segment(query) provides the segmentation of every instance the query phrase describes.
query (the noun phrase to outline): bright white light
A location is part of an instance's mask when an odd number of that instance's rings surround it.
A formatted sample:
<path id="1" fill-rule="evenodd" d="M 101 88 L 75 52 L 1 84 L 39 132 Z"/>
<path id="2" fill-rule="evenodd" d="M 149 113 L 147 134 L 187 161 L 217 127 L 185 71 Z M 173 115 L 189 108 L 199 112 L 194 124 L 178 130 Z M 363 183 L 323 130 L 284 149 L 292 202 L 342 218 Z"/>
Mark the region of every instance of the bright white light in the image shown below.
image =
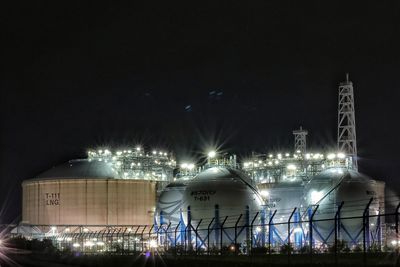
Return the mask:
<path id="1" fill-rule="evenodd" d="M 288 157 L 291 155 L 288 153 L 286 153 L 285 156 Z"/>
<path id="2" fill-rule="evenodd" d="M 272 158 L 274 156 L 271 154 L 269 154 L 269 158 Z"/>
<path id="3" fill-rule="evenodd" d="M 211 151 L 208 153 L 208 157 L 210 158 L 214 158 L 216 156 L 216 152 L 215 151 Z"/>
<path id="4" fill-rule="evenodd" d="M 314 191 L 316 190 L 312 191 L 310 195 L 312 204 L 314 204 L 321 200 L 321 199 L 323 196 L 323 192 L 321 191 Z"/>
<path id="5" fill-rule="evenodd" d="M 261 230 L 261 227 L 257 226 L 259 227 L 256 227 L 256 232 L 258 232 L 256 233 L 261 232 L 262 228 Z"/>
<path id="6" fill-rule="evenodd" d="M 92 241 L 88 241 L 84 243 L 84 246 L 89 247 L 95 246 L 94 245 L 94 243 Z"/>
<path id="7" fill-rule="evenodd" d="M 51 227 L 51 231 L 56 231 L 57 229 L 57 227 L 53 226 Z"/>
<path id="8" fill-rule="evenodd" d="M 288 166 L 287 164 L 287 169 L 290 170 L 295 170 L 298 168 L 293 164 L 289 164 Z"/>
<path id="9" fill-rule="evenodd" d="M 296 153 L 301 153 L 301 151 L 300 150 L 296 150 Z"/>
<path id="10" fill-rule="evenodd" d="M 269 195 L 269 191 L 267 190 L 261 190 L 260 193 L 262 197 L 268 197 Z"/>
<path id="11" fill-rule="evenodd" d="M 335 154 L 331 153 L 332 154 L 328 154 L 327 157 L 330 161 L 331 160 L 335 158 L 337 156 Z"/>
<path id="12" fill-rule="evenodd" d="M 149 244 L 150 248 L 157 248 L 158 246 L 157 241 L 154 239 L 153 239 L 149 241 Z"/>
<path id="13" fill-rule="evenodd" d="M 104 246 L 105 243 L 101 241 L 100 241 L 96 243 L 98 246 Z"/>
<path id="14" fill-rule="evenodd" d="M 310 159 L 311 155 L 310 154 L 306 154 L 305 157 L 306 159 Z"/>
<path id="15" fill-rule="evenodd" d="M 188 166 L 188 164 L 186 163 L 182 163 L 181 166 L 182 169 L 186 169 Z"/>
<path id="16" fill-rule="evenodd" d="M 80 244 L 79 243 L 75 243 L 74 242 L 73 247 L 76 248 L 80 247 Z"/>
<path id="17" fill-rule="evenodd" d="M 72 241 L 72 237 L 67 237 L 66 240 L 68 242 Z"/>
<path id="18" fill-rule="evenodd" d="M 137 151 L 140 151 L 141 149 L 140 145 L 139 147 L 138 145 L 136 148 Z"/>
<path id="19" fill-rule="evenodd" d="M 194 169 L 195 165 L 192 163 L 191 163 L 187 165 L 187 169 L 191 170 Z"/>
<path id="20" fill-rule="evenodd" d="M 151 152 L 155 155 L 156 153 L 157 155 L 157 151 L 156 151 Z"/>
<path id="21" fill-rule="evenodd" d="M 339 159 L 344 159 L 345 158 L 345 154 L 343 153 L 338 153 L 337 156 Z"/>
<path id="22" fill-rule="evenodd" d="M 280 159 L 282 158 L 282 154 L 279 153 L 277 156 L 279 160 Z"/>
<path id="23" fill-rule="evenodd" d="M 302 231 L 303 230 L 299 227 L 295 227 L 297 228 L 294 228 L 293 232 L 296 233 L 301 233 Z"/>
<path id="24" fill-rule="evenodd" d="M 121 155 L 122 153 L 122 151 L 117 151 L 116 153 L 117 155 Z"/>
<path id="25" fill-rule="evenodd" d="M 391 243 L 394 247 L 395 246 L 397 245 L 397 241 L 396 240 L 392 240 Z"/>

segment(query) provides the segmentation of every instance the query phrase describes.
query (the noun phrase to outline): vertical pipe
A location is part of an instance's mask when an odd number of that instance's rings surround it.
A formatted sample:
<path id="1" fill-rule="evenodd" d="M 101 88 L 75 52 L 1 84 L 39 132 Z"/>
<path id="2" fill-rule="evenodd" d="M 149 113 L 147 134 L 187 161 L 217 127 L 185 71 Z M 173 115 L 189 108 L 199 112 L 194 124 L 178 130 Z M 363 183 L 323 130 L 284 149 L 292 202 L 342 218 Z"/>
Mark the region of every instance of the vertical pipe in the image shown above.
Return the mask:
<path id="1" fill-rule="evenodd" d="M 214 236 L 215 234 L 214 239 L 214 243 L 216 247 L 218 243 L 218 239 L 219 237 L 217 229 L 219 229 L 220 225 L 219 212 L 219 205 L 217 205 L 219 204 L 215 205 L 215 209 L 214 213 L 215 223 L 214 227 L 215 231 Z"/>

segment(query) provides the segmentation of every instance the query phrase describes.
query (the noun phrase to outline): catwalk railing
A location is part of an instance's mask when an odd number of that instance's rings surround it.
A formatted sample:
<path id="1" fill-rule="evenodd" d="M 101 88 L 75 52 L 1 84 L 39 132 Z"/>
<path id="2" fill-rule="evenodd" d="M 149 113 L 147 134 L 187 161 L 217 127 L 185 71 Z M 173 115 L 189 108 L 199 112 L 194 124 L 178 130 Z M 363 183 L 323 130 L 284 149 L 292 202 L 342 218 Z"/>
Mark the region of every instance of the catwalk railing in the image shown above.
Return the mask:
<path id="1" fill-rule="evenodd" d="M 354 208 L 354 212 L 361 211 L 359 216 L 342 216 L 342 211 L 346 203 L 340 203 L 335 210 L 328 212 L 321 211 L 318 205 L 309 207 L 302 215 L 298 208 L 294 208 L 291 212 L 283 215 L 276 210 L 263 210 L 250 214 L 249 210 L 244 213 L 233 216 L 206 218 L 194 221 L 191 217 L 190 207 L 188 207 L 187 218 L 174 224 L 161 222 L 152 225 L 126 226 L 111 225 L 107 226 L 96 225 L 88 226 L 71 225 L 55 226 L 34 226 L 46 231 L 43 237 L 50 238 L 62 250 L 78 251 L 89 254 L 104 253 L 126 254 L 150 251 L 156 251 L 160 254 L 183 255 L 231 255 L 282 254 L 308 254 L 311 258 L 313 254 L 326 253 L 334 254 L 356 252 L 365 253 L 383 251 L 398 251 L 400 244 L 399 228 L 400 202 L 392 212 L 386 213 L 376 212 L 370 215 L 371 198 L 362 209 Z"/>

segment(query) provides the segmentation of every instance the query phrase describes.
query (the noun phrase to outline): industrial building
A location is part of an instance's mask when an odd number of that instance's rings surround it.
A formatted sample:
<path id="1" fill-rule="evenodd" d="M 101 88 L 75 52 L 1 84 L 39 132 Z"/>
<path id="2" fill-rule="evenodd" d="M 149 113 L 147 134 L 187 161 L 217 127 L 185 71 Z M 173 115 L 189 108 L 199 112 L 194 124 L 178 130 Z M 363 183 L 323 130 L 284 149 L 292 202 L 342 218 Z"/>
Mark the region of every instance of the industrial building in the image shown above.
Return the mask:
<path id="1" fill-rule="evenodd" d="M 23 212 L 21 225 L 39 227 L 45 236 L 53 237 L 60 247 L 71 246 L 75 249 L 84 250 L 108 251 L 116 248 L 111 244 L 116 243 L 128 250 L 144 250 L 153 246 L 174 247 L 210 251 L 212 247 L 221 249 L 225 246 L 240 246 L 242 252 L 246 253 L 254 247 L 277 246 L 289 244 L 298 249 L 305 246 L 329 246 L 339 238 L 354 247 L 361 242 L 383 246 L 386 241 L 382 231 L 385 221 L 380 215 L 385 213 L 385 183 L 358 173 L 353 86 L 348 77 L 339 86 L 337 149 L 333 152 L 307 152 L 307 129 L 294 130 L 294 147 L 292 151 L 260 154 L 238 161 L 235 155 L 227 156 L 212 150 L 207 156 L 207 163 L 203 166 L 197 166 L 193 163 L 183 163 L 178 165 L 171 153 L 153 150 L 146 151 L 141 147 L 115 151 L 106 148 L 89 150 L 87 159 L 72 160 L 23 182 Z"/>

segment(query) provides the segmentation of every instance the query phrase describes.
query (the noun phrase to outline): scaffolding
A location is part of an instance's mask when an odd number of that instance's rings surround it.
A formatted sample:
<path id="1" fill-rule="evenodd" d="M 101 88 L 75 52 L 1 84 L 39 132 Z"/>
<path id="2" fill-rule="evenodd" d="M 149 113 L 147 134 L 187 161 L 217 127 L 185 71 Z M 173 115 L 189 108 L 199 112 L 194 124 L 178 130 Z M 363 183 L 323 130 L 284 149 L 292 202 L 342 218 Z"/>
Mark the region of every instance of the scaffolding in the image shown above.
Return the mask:
<path id="1" fill-rule="evenodd" d="M 130 149 L 114 151 L 108 149 L 88 150 L 88 159 L 91 160 L 103 161 L 110 164 L 114 170 L 118 173 L 118 178 L 125 179 L 141 179 L 165 182 L 169 182 L 173 180 L 173 171 L 176 167 L 176 162 L 172 154 L 167 152 L 154 150 L 150 152 L 144 150 L 140 147 L 136 147 L 135 149 Z"/>

